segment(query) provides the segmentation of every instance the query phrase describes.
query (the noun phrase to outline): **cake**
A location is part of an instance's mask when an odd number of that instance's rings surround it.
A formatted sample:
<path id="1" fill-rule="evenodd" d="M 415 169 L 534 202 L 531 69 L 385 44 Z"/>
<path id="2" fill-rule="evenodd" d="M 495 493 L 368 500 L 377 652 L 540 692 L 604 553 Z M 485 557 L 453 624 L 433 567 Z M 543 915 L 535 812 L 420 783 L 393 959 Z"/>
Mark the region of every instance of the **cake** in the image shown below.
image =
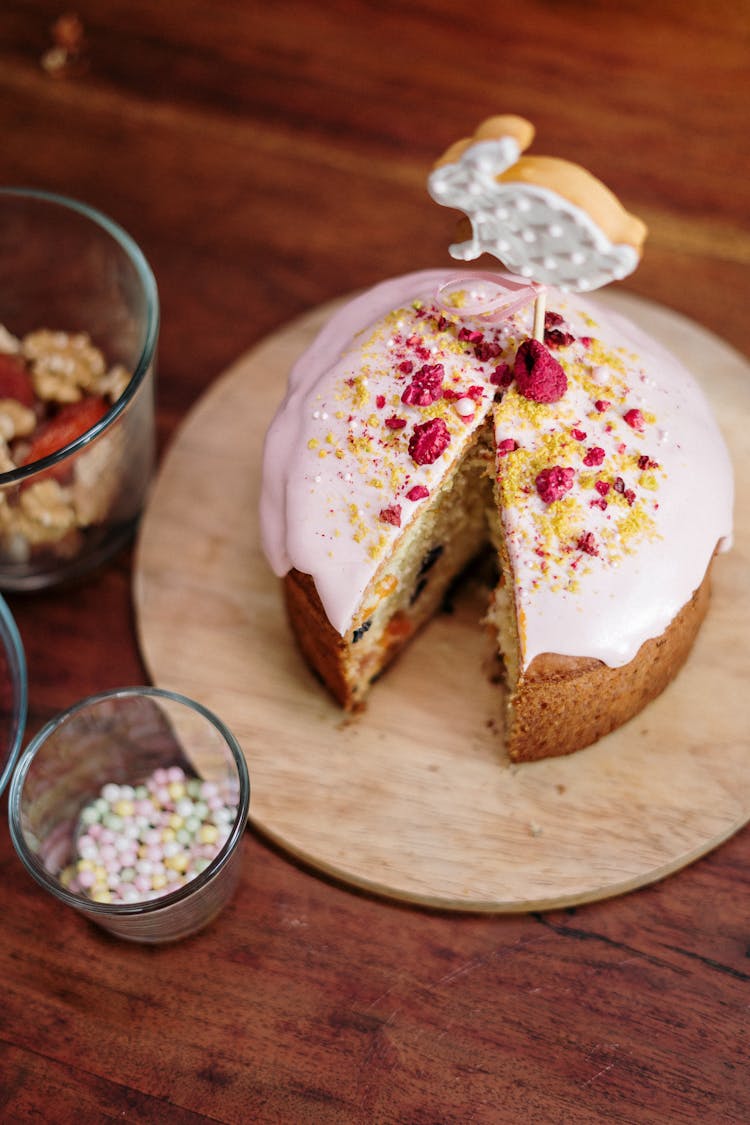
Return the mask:
<path id="1" fill-rule="evenodd" d="M 630 719 L 670 683 L 690 652 L 708 604 L 711 560 L 732 542 L 732 471 L 722 436 L 699 386 L 678 360 L 633 323 L 589 298 L 544 283 L 544 312 L 540 319 L 540 283 L 517 273 L 442 269 L 420 271 L 383 282 L 339 307 L 290 373 L 288 392 L 266 436 L 260 516 L 264 549 L 274 571 L 282 578 L 289 619 L 303 657 L 344 709 L 361 707 L 374 680 L 441 606 L 450 587 L 472 561 L 489 549 L 498 562 L 499 581 L 490 595 L 484 621 L 505 669 L 505 745 L 512 761 L 529 761 L 579 750 Z"/>

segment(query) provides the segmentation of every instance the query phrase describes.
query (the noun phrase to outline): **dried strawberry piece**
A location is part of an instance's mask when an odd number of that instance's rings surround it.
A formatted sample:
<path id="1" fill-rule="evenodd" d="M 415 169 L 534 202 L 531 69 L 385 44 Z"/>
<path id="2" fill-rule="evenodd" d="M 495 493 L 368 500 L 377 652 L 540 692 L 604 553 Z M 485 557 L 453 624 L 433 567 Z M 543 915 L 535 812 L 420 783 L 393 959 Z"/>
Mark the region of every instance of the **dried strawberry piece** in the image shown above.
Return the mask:
<path id="1" fill-rule="evenodd" d="M 586 432 L 581 430 L 577 428 L 572 428 L 571 433 L 572 437 L 578 441 L 584 441 L 587 436 Z"/>
<path id="2" fill-rule="evenodd" d="M 647 455 L 641 455 L 638 459 L 638 467 L 642 470 L 654 469 L 659 467 L 659 463 L 651 458 Z"/>
<path id="3" fill-rule="evenodd" d="M 483 341 L 483 334 L 477 330 L 473 330 L 463 327 L 459 330 L 458 337 L 459 340 L 478 344 Z"/>
<path id="4" fill-rule="evenodd" d="M 425 485 L 415 485 L 405 494 L 407 499 L 413 501 L 417 501 L 426 498 L 430 495 L 429 490 Z"/>
<path id="5" fill-rule="evenodd" d="M 544 323 L 545 329 L 550 328 L 557 327 L 564 323 L 564 318 L 561 314 L 552 310 L 546 310 L 544 316 Z"/>
<path id="6" fill-rule="evenodd" d="M 498 455 L 504 456 L 514 451 L 518 448 L 517 442 L 511 438 L 500 440 L 497 446 Z"/>
<path id="7" fill-rule="evenodd" d="M 23 360 L 15 355 L 0 353 L 0 399 L 13 399 L 30 408 L 34 407 L 35 397 L 30 375 Z"/>
<path id="8" fill-rule="evenodd" d="M 471 385 L 465 393 L 465 397 L 469 398 L 476 402 L 484 397 L 484 387 L 480 385 Z"/>
<path id="9" fill-rule="evenodd" d="M 443 365 L 439 363 L 421 367 L 414 375 L 411 381 L 402 394 L 402 402 L 408 405 L 427 406 L 433 404 L 442 394 L 442 383 L 445 373 Z"/>
<path id="10" fill-rule="evenodd" d="M 490 383 L 495 386 L 506 387 L 510 386 L 513 380 L 513 372 L 509 364 L 503 363 L 495 367 L 490 377 Z"/>
<path id="11" fill-rule="evenodd" d="M 583 463 L 588 467 L 592 467 L 601 465 L 605 458 L 605 452 L 602 447 L 594 446 L 588 449 L 583 459 Z"/>
<path id="12" fill-rule="evenodd" d="M 538 494 L 545 503 L 549 504 L 560 499 L 572 488 L 576 471 L 570 467 L 554 466 L 540 471 L 536 478 L 535 483 Z"/>
<path id="13" fill-rule="evenodd" d="M 401 526 L 401 505 L 393 505 L 380 510 L 379 517 L 382 521 L 397 527 Z"/>
<path id="14" fill-rule="evenodd" d="M 603 512 L 608 508 L 608 502 L 602 497 L 600 498 L 595 498 L 590 501 L 590 507 L 595 507 L 600 508 Z"/>
<path id="15" fill-rule="evenodd" d="M 577 542 L 577 549 L 591 556 L 598 556 L 598 546 L 594 534 L 589 531 L 581 534 Z"/>
<path id="16" fill-rule="evenodd" d="M 550 403 L 560 401 L 567 389 L 567 378 L 562 367 L 543 344 L 532 338 L 523 341 L 517 352 L 514 363 L 514 373 L 519 393 L 526 398 L 539 403 Z"/>
<path id="17" fill-rule="evenodd" d="M 415 425 L 413 433 L 409 441 L 408 450 L 414 461 L 421 465 L 434 463 L 442 454 L 450 443 L 450 433 L 446 424 L 442 418 L 433 418 L 426 422 Z"/>
<path id="18" fill-rule="evenodd" d="M 596 410 L 600 413 L 606 412 L 610 408 L 611 404 L 609 401 L 600 399 L 595 401 L 594 405 Z"/>
<path id="19" fill-rule="evenodd" d="M 378 409 L 382 409 L 386 404 L 386 400 L 384 395 L 377 395 L 376 398 L 376 405 Z"/>
<path id="20" fill-rule="evenodd" d="M 410 360 L 406 360 L 401 362 L 398 366 L 398 370 L 404 374 L 411 374 L 413 370 L 413 362 Z"/>
<path id="21" fill-rule="evenodd" d="M 597 480 L 594 487 L 601 496 L 606 496 L 609 491 L 611 486 L 610 482 L 603 480 Z"/>
<path id="22" fill-rule="evenodd" d="M 624 415 L 624 421 L 632 428 L 638 431 L 642 431 L 645 427 L 645 419 L 641 410 L 634 408 L 627 411 Z"/>
<path id="23" fill-rule="evenodd" d="M 635 502 L 636 496 L 635 491 L 631 489 L 627 489 L 623 494 L 625 499 L 630 507 Z"/>
<path id="24" fill-rule="evenodd" d="M 60 450 L 80 437 L 96 424 L 106 413 L 109 408 L 107 401 L 101 396 L 90 396 L 77 402 L 66 404 L 50 419 L 39 426 L 32 437 L 28 451 L 22 461 L 24 465 L 40 460 Z"/>
<path id="25" fill-rule="evenodd" d="M 389 429 L 398 430 L 403 428 L 407 425 L 406 419 L 395 415 L 393 415 L 385 419 L 385 424 Z"/>

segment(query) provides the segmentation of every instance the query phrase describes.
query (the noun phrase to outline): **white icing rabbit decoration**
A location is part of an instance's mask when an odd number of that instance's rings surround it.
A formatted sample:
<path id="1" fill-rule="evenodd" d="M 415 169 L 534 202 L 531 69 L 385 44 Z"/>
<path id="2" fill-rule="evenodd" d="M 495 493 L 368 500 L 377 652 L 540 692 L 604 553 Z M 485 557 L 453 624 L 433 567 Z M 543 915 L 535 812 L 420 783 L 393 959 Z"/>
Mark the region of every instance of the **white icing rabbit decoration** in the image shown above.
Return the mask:
<path id="1" fill-rule="evenodd" d="M 507 115 L 490 118 L 479 126 L 474 135 L 451 146 L 436 165 L 427 182 L 430 195 L 439 203 L 465 212 L 471 223 L 471 237 L 449 247 L 452 257 L 469 262 L 488 251 L 519 277 L 563 290 L 588 291 L 630 274 L 638 264 L 646 231 L 645 224 L 627 212 L 608 188 L 583 168 L 560 158 L 521 155 L 534 138 L 534 127 L 523 118 Z"/>

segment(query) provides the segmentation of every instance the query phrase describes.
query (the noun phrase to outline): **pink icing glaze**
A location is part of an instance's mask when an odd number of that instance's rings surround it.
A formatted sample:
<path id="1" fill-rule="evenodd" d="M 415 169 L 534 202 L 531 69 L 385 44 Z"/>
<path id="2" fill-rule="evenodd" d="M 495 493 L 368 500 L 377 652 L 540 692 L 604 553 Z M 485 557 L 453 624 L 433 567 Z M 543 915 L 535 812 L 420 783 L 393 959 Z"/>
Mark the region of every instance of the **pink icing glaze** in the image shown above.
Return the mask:
<path id="1" fill-rule="evenodd" d="M 646 639 L 659 635 L 700 584 L 715 548 L 730 545 L 732 524 L 732 473 L 726 448 L 700 388 L 677 360 L 632 324 L 585 299 L 548 291 L 547 308 L 561 314 L 576 342 L 552 352 L 567 371 L 569 387 L 561 403 L 530 404 L 512 387 L 494 408 L 501 485 L 505 534 L 514 575 L 523 667 L 544 651 L 598 658 L 613 666 L 628 662 Z M 287 394 L 268 432 L 264 454 L 261 523 L 264 549 L 275 572 L 283 576 L 292 566 L 312 576 L 330 622 L 344 636 L 379 565 L 462 451 L 493 405 L 495 367 L 513 361 L 519 342 L 531 333 L 533 305 L 502 322 L 446 312 L 436 300 L 437 289 L 466 272 L 432 270 L 388 280 L 340 308 L 291 371 Z M 432 418 L 443 419 L 451 442 L 432 464 L 416 464 L 407 449 L 415 427 Z M 402 402 L 403 392 L 423 365 L 443 364 L 443 398 L 421 406 Z M 576 469 L 574 485 L 561 502 L 545 505 L 533 484 L 537 472 L 555 464 Z M 640 431 L 624 421 L 624 414 L 637 408 L 646 420 Z M 583 459 L 591 448 L 605 450 L 593 458 Z"/>

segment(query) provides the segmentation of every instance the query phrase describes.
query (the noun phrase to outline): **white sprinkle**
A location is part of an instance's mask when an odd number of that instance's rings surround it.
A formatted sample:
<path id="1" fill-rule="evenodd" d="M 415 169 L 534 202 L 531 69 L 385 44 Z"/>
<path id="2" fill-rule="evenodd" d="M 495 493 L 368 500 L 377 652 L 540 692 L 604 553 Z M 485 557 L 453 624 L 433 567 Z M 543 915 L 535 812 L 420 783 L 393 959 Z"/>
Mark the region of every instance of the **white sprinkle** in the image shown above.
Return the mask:
<path id="1" fill-rule="evenodd" d="M 455 409 L 456 411 L 462 419 L 467 419 L 473 416 L 475 411 L 475 403 L 471 398 L 465 397 L 455 401 Z"/>

